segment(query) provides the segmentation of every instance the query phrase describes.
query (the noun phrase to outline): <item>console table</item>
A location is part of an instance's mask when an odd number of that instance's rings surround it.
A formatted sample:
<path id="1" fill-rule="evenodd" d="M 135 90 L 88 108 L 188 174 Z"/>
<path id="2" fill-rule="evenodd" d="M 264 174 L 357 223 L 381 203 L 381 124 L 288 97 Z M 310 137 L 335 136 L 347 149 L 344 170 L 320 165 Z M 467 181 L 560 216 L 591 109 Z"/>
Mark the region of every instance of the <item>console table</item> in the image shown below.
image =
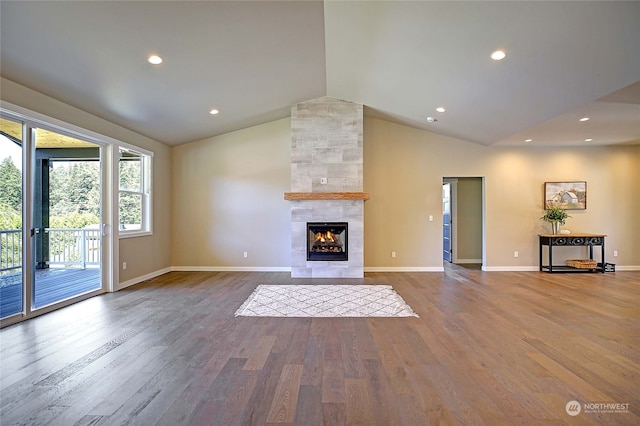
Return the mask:
<path id="1" fill-rule="evenodd" d="M 602 234 L 539 234 L 539 270 L 550 272 L 593 272 L 591 271 L 605 272 L 605 239 L 606 235 Z M 577 246 L 589 246 L 589 258 L 593 260 L 593 246 L 601 246 L 601 263 L 596 268 L 590 269 L 585 269 L 575 268 L 567 266 L 553 265 L 553 249 L 556 247 L 574 247 Z M 548 265 L 543 265 L 543 246 L 548 246 Z"/>

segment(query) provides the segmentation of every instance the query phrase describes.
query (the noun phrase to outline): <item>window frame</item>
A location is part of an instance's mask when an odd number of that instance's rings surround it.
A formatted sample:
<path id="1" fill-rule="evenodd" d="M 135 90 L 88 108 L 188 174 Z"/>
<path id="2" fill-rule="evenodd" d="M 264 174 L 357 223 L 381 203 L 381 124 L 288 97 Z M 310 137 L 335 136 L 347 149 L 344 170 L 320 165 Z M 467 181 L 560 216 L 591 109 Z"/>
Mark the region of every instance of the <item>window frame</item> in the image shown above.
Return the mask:
<path id="1" fill-rule="evenodd" d="M 114 147 L 117 154 L 117 172 L 116 206 L 118 230 L 119 238 L 128 238 L 153 235 L 152 206 L 153 195 L 152 184 L 152 174 L 153 154 L 139 148 L 120 145 Z M 122 161 L 121 151 L 132 153 L 140 156 L 141 162 L 141 174 L 140 191 L 136 191 L 129 189 L 122 189 L 120 186 L 120 161 Z M 120 227 L 120 194 L 132 194 L 141 196 L 141 221 L 139 229 L 131 229 L 127 230 Z"/>

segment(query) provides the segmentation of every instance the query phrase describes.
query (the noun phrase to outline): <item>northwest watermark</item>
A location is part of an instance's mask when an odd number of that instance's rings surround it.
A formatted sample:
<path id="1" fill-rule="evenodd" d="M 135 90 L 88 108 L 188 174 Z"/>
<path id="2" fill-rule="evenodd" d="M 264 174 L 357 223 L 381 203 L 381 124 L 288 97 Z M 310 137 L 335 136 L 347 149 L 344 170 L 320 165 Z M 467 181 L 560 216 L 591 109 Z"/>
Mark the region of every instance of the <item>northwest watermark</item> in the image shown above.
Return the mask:
<path id="1" fill-rule="evenodd" d="M 567 403 L 565 407 L 566 412 L 571 416 L 576 416 L 582 413 L 611 414 L 622 414 L 629 413 L 629 403 L 609 402 L 593 402 L 581 403 L 575 400 L 572 400 Z"/>
<path id="2" fill-rule="evenodd" d="M 577 416 L 581 411 L 581 405 L 578 401 L 572 400 L 567 403 L 565 409 L 567 413 L 571 416 Z"/>

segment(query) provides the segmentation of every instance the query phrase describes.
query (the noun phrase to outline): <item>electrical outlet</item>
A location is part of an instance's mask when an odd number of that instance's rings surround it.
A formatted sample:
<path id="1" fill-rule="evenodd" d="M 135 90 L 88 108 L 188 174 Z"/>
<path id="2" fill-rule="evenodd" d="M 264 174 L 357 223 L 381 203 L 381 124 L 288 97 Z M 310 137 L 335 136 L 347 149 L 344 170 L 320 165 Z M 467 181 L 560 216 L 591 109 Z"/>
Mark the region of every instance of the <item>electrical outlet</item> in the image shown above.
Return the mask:
<path id="1" fill-rule="evenodd" d="M 433 215 L 429 215 L 428 218 L 429 221 L 432 222 L 433 222 L 434 218 Z"/>
<path id="2" fill-rule="evenodd" d="M 320 183 L 324 185 L 325 183 L 326 185 L 328 181 L 326 177 L 322 177 L 321 179 L 320 177 Z"/>
<path id="3" fill-rule="evenodd" d="M 128 263 L 124 262 L 122 264 L 122 269 L 125 270 L 127 269 L 127 264 Z"/>
<path id="4" fill-rule="evenodd" d="M 245 251 L 243 254 L 244 258 L 247 258 L 248 256 L 248 252 Z"/>
<path id="5" fill-rule="evenodd" d="M 514 257 L 517 258 L 519 257 L 519 253 L 518 251 L 514 251 Z"/>
<path id="6" fill-rule="evenodd" d="M 618 256 L 618 251 L 616 250 L 613 251 L 613 256 L 616 257 Z"/>
<path id="7" fill-rule="evenodd" d="M 391 252 L 391 257 L 394 258 L 396 257 L 396 252 L 394 251 Z"/>

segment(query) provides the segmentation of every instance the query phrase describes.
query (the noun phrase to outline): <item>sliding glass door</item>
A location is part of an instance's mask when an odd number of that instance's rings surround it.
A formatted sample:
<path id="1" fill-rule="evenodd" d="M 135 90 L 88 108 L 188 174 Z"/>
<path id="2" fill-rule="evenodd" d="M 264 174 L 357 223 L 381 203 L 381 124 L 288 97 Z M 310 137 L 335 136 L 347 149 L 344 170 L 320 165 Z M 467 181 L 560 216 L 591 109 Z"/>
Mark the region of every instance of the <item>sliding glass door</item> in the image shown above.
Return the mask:
<path id="1" fill-rule="evenodd" d="M 48 311 L 85 295 L 97 294 L 103 290 L 102 263 L 105 237 L 103 230 L 104 170 L 102 157 L 105 150 L 102 146 L 65 133 L 3 117 L 0 122 L 0 317 L 4 319 L 17 315 L 25 317 Z"/>
<path id="2" fill-rule="evenodd" d="M 101 243 L 102 237 L 101 222 L 101 146 L 37 127 L 34 131 L 35 139 L 35 163 L 33 205 L 33 226 L 32 239 L 34 280 L 33 291 L 33 308 L 37 309 L 90 292 L 101 289 Z"/>

